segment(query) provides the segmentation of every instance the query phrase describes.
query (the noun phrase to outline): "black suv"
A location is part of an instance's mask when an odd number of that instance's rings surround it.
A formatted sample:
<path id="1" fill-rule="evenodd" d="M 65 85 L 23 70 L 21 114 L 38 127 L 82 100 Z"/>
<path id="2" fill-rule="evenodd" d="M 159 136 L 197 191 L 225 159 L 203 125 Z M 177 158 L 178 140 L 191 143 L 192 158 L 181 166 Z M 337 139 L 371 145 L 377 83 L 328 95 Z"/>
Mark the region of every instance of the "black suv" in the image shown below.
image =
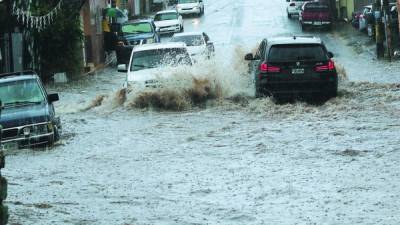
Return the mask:
<path id="1" fill-rule="evenodd" d="M 160 38 L 159 31 L 156 27 L 152 19 L 141 19 L 139 20 L 129 21 L 121 25 L 118 35 L 117 39 L 116 48 L 117 64 L 128 64 L 130 60 L 131 53 L 134 46 L 145 44 L 158 43 L 160 42 Z"/>
<path id="2" fill-rule="evenodd" d="M 55 115 L 55 111 L 52 103 L 59 100 L 58 94 L 48 94 L 42 84 L 38 75 L 32 71 L 24 71 L 24 72 L 0 74 L 0 95 L 1 105 L 0 124 L 2 127 L 2 148 L 11 148 L 28 147 L 38 145 L 51 145 L 59 139 L 60 121 Z"/>
<path id="3" fill-rule="evenodd" d="M 264 39 L 259 46 L 257 52 L 254 56 L 251 52 L 245 56 L 245 60 L 251 60 L 250 69 L 254 74 L 255 84 L 255 93 L 256 97 L 267 95 L 279 96 L 286 95 L 309 94 L 315 94 L 322 95 L 329 98 L 337 96 L 338 78 L 334 62 L 331 59 L 333 54 L 327 50 L 324 44 L 319 38 L 313 37 L 294 37 L 284 37 Z"/>

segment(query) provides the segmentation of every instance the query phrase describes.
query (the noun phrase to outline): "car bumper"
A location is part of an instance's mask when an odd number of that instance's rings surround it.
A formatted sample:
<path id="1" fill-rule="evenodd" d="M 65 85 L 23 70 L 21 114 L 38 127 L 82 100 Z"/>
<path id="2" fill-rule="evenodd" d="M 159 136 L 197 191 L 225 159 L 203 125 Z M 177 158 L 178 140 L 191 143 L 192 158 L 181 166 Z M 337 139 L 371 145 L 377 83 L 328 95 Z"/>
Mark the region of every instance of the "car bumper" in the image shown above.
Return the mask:
<path id="1" fill-rule="evenodd" d="M 180 32 L 180 29 L 181 31 L 180 25 L 176 25 L 178 26 L 162 27 L 160 27 L 160 32 L 161 34 L 172 33 Z"/>
<path id="2" fill-rule="evenodd" d="M 193 14 L 199 14 L 201 12 L 200 8 L 194 8 L 190 9 L 178 9 L 178 13 L 182 15 Z"/>
<path id="3" fill-rule="evenodd" d="M 337 79 L 329 80 L 319 80 L 307 81 L 303 80 L 295 81 L 275 81 L 266 79 L 260 80 L 260 88 L 270 93 L 277 94 L 300 94 L 305 93 L 303 94 L 311 93 L 309 94 L 316 93 L 326 93 L 337 90 Z"/>
<path id="4" fill-rule="evenodd" d="M 306 25 L 321 26 L 326 26 L 331 25 L 332 22 L 330 21 L 302 21 L 302 24 Z"/>
<path id="5" fill-rule="evenodd" d="M 27 147 L 32 147 L 40 145 L 43 145 L 51 143 L 53 138 L 54 138 L 54 132 L 50 132 L 50 133 L 43 134 L 26 137 L 20 137 L 6 140 L 2 140 L 2 141 L 1 145 L 2 149 L 13 149 Z"/>

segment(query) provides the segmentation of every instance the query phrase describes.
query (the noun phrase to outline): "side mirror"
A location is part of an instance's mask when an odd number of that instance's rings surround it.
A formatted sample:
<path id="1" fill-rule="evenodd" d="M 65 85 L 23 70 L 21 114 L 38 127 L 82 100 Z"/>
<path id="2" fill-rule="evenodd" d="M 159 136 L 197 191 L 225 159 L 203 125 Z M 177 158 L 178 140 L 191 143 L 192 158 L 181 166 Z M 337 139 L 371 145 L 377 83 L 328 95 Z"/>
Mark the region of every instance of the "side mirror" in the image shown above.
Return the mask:
<path id="1" fill-rule="evenodd" d="M 286 2 L 290 2 L 290 0 L 286 0 Z"/>
<path id="2" fill-rule="evenodd" d="M 54 94 L 48 94 L 48 98 L 47 96 L 49 102 L 52 103 L 58 101 L 59 101 L 59 95 L 56 93 L 52 93 Z"/>
<path id="3" fill-rule="evenodd" d="M 400 51 L 395 51 L 394 54 L 395 59 L 396 58 L 400 58 Z"/>
<path id="4" fill-rule="evenodd" d="M 127 71 L 127 65 L 125 64 L 120 64 L 120 66 L 119 64 L 117 68 L 118 72 L 126 73 Z"/>
<path id="5" fill-rule="evenodd" d="M 254 60 L 254 57 L 252 53 L 249 53 L 245 55 L 245 60 L 249 61 Z"/>
<path id="6" fill-rule="evenodd" d="M 335 55 L 331 52 L 328 52 L 328 56 L 329 58 L 333 58 L 334 56 Z"/>

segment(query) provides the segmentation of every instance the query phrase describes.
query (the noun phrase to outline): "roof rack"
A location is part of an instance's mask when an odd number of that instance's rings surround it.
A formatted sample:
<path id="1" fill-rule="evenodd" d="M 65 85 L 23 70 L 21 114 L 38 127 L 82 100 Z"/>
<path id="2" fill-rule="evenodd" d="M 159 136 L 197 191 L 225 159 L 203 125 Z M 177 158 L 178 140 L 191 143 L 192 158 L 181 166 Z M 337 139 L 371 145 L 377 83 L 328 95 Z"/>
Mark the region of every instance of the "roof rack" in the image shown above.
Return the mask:
<path id="1" fill-rule="evenodd" d="M 14 76 L 27 75 L 38 74 L 33 70 L 23 70 L 25 71 L 12 72 L 8 73 L 4 73 L 0 74 L 0 77 Z"/>

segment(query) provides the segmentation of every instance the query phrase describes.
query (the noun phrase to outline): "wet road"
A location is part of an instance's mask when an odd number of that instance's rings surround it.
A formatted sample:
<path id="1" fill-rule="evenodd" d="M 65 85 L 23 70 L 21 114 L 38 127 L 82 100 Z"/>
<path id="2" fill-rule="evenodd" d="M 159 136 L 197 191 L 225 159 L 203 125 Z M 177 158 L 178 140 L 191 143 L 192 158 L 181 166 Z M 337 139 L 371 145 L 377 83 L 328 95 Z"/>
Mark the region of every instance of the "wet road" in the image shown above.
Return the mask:
<path id="1" fill-rule="evenodd" d="M 131 106 L 138 100 L 132 95 L 125 101 L 116 93 L 122 86 L 124 75 L 115 72 L 115 67 L 76 82 L 48 85 L 50 90 L 59 92 L 61 100 L 56 106 L 64 125 L 63 140 L 54 148 L 46 150 L 10 150 L 4 174 L 10 181 L 8 203 L 11 213 L 10 224 L 118 224 L 328 224 L 400 224 L 399 176 L 400 142 L 399 138 L 400 116 L 400 94 L 398 64 L 387 64 L 372 59 L 368 52 L 359 54 L 348 43 L 352 41 L 339 31 L 330 32 L 316 31 L 306 33 L 319 34 L 336 56 L 336 61 L 345 67 L 348 78 L 341 81 L 339 97 L 321 105 L 312 105 L 302 102 L 278 105 L 269 99 L 253 99 L 243 55 L 252 50 L 263 37 L 302 33 L 296 21 L 286 19 L 285 0 L 226 1 L 208 1 L 204 18 L 185 18 L 185 31 L 205 30 L 216 44 L 217 54 L 215 61 L 202 63 L 186 73 L 218 83 L 220 98 L 178 112 L 165 110 L 139 109 Z"/>

